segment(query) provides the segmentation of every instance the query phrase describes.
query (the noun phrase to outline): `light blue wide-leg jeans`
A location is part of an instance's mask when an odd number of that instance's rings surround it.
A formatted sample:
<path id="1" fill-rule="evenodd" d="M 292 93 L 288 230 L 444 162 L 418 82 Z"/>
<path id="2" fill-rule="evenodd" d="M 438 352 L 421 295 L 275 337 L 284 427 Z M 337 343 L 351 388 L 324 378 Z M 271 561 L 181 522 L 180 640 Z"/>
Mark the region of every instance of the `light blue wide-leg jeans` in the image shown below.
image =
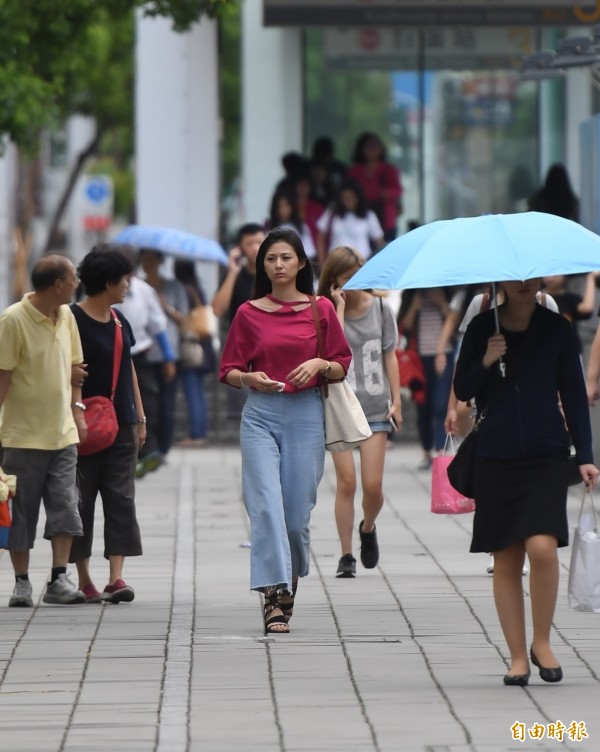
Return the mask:
<path id="1" fill-rule="evenodd" d="M 311 512 L 316 502 L 318 485 L 322 477 L 324 468 L 324 423 L 321 399 L 318 389 L 311 389 L 295 394 L 262 394 L 252 390 L 242 411 L 240 439 L 242 456 L 242 478 L 244 502 L 250 518 L 251 532 L 251 590 L 274 586 L 291 587 L 292 578 L 307 576 L 309 569 L 310 547 L 309 521 Z"/>

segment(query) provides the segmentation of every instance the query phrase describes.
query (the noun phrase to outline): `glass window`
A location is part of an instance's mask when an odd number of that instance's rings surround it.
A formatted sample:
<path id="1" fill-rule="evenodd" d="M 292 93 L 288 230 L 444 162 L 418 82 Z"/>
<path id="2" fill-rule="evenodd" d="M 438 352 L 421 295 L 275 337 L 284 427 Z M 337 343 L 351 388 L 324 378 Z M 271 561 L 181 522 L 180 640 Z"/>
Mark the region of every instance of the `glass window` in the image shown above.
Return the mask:
<path id="1" fill-rule="evenodd" d="M 509 29 L 488 27 L 479 29 L 432 29 L 425 32 L 414 29 L 318 29 L 306 31 L 305 84 L 305 132 L 307 153 L 315 138 L 329 135 L 336 144 L 336 157 L 350 164 L 355 140 L 362 131 L 376 131 L 387 147 L 388 158 L 401 172 L 405 193 L 399 227 L 403 232 L 410 220 L 424 221 L 493 212 L 519 211 L 526 208 L 528 196 L 540 185 L 540 143 L 550 144 L 554 162 L 564 158 L 564 85 L 562 81 L 518 82 L 519 57 L 538 48 L 539 36 L 534 29 Z"/>

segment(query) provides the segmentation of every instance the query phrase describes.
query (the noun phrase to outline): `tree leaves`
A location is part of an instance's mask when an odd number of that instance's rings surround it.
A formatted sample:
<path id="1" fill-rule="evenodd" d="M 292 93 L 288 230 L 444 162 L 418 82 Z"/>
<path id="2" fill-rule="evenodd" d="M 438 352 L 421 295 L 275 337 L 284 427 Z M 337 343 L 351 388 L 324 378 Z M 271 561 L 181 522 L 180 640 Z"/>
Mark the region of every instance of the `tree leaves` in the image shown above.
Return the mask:
<path id="1" fill-rule="evenodd" d="M 236 0 L 0 0 L 0 146 L 7 134 L 22 149 L 33 151 L 38 145 L 40 130 L 55 126 L 68 115 L 78 113 L 94 116 L 103 128 L 121 124 L 132 118 L 133 80 L 134 12 L 139 7 L 147 15 L 169 17 L 175 30 L 183 32 L 205 15 L 213 17 Z"/>

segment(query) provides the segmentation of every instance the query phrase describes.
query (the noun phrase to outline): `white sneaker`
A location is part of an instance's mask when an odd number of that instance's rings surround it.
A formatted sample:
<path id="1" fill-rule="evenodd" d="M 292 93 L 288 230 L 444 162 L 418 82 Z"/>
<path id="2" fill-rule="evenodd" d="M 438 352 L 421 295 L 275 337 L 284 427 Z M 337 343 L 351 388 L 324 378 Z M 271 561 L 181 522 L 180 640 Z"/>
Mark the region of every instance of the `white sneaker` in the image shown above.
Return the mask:
<path id="1" fill-rule="evenodd" d="M 9 601 L 9 607 L 33 607 L 32 594 L 32 586 L 29 580 L 16 579 L 15 586 Z"/>
<path id="2" fill-rule="evenodd" d="M 68 577 L 67 573 L 61 573 L 53 583 L 48 583 L 43 598 L 43 603 L 54 604 L 73 604 L 85 602 L 85 596 Z"/>

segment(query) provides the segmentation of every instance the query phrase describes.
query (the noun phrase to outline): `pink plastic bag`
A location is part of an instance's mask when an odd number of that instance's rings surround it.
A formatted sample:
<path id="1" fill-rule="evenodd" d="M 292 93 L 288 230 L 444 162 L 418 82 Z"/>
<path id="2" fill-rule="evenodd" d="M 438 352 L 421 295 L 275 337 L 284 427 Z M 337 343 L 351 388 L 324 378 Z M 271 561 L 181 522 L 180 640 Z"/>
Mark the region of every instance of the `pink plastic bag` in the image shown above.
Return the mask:
<path id="1" fill-rule="evenodd" d="M 471 512 L 475 511 L 475 504 L 474 500 L 465 497 L 452 487 L 449 481 L 447 473 L 447 467 L 453 458 L 453 454 L 445 454 L 432 459 L 431 512 L 438 514 L 459 514 Z"/>

